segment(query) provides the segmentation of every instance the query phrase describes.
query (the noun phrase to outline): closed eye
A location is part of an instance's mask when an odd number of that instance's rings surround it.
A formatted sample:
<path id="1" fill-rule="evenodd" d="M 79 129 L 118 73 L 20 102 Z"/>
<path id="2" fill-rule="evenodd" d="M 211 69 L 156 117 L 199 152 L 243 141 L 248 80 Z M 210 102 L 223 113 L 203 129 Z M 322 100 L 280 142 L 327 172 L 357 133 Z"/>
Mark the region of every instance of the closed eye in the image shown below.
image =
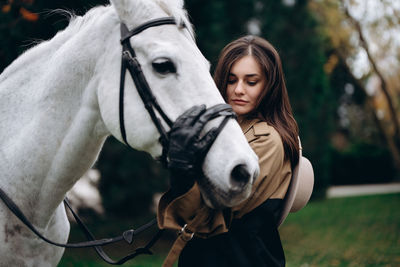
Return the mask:
<path id="1" fill-rule="evenodd" d="M 251 86 L 255 86 L 258 82 L 259 81 L 248 81 L 247 83 Z"/>
<path id="2" fill-rule="evenodd" d="M 163 57 L 159 57 L 161 58 L 157 58 L 152 62 L 152 66 L 155 72 L 156 71 L 158 73 L 162 75 L 165 75 L 173 73 L 177 73 L 177 71 L 176 67 L 174 63 L 171 59 Z"/>

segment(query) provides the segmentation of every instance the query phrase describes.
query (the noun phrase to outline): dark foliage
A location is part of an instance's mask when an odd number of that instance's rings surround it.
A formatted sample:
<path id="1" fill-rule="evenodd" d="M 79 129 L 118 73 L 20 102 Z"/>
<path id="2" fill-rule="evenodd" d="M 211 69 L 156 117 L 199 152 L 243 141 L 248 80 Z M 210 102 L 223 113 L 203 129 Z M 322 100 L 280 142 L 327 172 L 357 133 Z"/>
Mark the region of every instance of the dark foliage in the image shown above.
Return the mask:
<path id="1" fill-rule="evenodd" d="M 139 214 L 144 215 L 149 213 L 153 200 L 153 195 L 158 192 L 165 192 L 168 188 L 168 173 L 159 163 L 155 161 L 146 153 L 133 150 L 122 144 L 114 138 L 109 138 L 105 144 L 99 159 L 96 165 L 101 172 L 102 178 L 100 186 L 100 190 L 103 197 L 103 205 L 108 214 L 123 217 L 132 217 Z"/>
<path id="2" fill-rule="evenodd" d="M 370 183 L 384 183 L 393 181 L 396 172 L 391 159 L 391 154 L 386 148 L 372 144 L 364 143 L 355 143 L 350 146 L 344 151 L 333 150 L 332 169 L 332 179 L 331 183 L 337 185 L 361 184 Z"/>

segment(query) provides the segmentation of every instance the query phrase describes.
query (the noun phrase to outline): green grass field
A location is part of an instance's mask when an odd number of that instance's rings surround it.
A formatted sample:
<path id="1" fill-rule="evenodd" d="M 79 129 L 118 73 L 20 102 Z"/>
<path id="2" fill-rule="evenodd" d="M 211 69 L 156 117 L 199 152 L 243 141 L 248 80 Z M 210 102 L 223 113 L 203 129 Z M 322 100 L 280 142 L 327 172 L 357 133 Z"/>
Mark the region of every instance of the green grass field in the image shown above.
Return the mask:
<path id="1" fill-rule="evenodd" d="M 335 266 L 342 267 L 346 266 L 369 267 L 381 266 L 394 267 L 400 266 L 400 194 L 341 198 L 310 202 L 301 212 L 290 214 L 280 229 L 288 267 Z M 101 262 L 91 250 L 67 250 L 58 267 L 92 267 L 111 266 Z M 156 256 L 140 256 L 136 259 L 123 265 L 130 267 L 145 267 L 160 266 L 170 243 L 165 241 L 156 248 Z M 124 249 L 115 247 L 111 252 L 115 255 L 122 254 Z"/>
<path id="2" fill-rule="evenodd" d="M 280 230 L 288 263 L 288 266 L 394 266 L 400 266 L 400 194 L 331 199 L 318 202 L 311 203 L 297 214 L 291 214 Z"/>

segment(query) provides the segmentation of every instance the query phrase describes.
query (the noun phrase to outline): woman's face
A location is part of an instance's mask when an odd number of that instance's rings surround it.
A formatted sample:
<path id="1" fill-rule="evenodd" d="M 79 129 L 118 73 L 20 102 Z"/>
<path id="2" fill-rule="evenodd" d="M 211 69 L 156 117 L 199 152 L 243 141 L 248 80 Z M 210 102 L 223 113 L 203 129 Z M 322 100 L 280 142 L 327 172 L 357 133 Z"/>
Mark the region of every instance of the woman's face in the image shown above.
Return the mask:
<path id="1" fill-rule="evenodd" d="M 231 68 L 228 79 L 227 90 L 227 101 L 232 107 L 238 116 L 246 115 L 256 109 L 259 97 L 264 89 L 266 80 L 264 73 L 262 71 L 261 67 L 253 57 L 248 55 L 236 61 Z"/>

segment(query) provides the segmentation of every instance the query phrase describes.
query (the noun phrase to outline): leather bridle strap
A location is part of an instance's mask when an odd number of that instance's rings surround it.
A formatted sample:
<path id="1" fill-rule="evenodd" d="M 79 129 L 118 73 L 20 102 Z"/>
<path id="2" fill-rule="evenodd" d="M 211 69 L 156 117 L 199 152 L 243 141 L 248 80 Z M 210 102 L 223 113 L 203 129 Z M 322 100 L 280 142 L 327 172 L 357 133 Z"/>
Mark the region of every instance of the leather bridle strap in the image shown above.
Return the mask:
<path id="1" fill-rule="evenodd" d="M 163 17 L 165 18 L 160 18 L 151 20 L 146 22 L 146 23 L 140 25 L 133 29 L 134 30 L 129 31 L 125 24 L 123 24 L 127 30 L 121 31 L 121 43 L 125 42 L 127 40 L 131 37 L 139 33 L 140 33 L 148 28 L 158 26 L 172 24 L 170 25 L 175 25 L 177 24 L 175 18 L 171 17 Z"/>
<path id="2" fill-rule="evenodd" d="M 120 85 L 119 108 L 120 129 L 122 138 L 125 144 L 129 145 L 126 137 L 126 133 L 124 115 L 124 94 L 126 70 L 127 68 L 135 84 L 137 90 L 142 100 L 144 105 L 157 129 L 160 134 L 160 142 L 164 150 L 168 143 L 168 135 L 156 113 L 156 110 L 169 127 L 172 127 L 172 122 L 160 107 L 149 86 L 144 75 L 140 64 L 137 59 L 136 54 L 129 41 L 131 37 L 143 31 L 148 28 L 163 25 L 173 24 L 176 25 L 175 19 L 171 17 L 167 17 L 149 21 L 139 26 L 131 31 L 130 32 L 125 24 L 121 23 L 121 33 L 122 55 Z"/>

